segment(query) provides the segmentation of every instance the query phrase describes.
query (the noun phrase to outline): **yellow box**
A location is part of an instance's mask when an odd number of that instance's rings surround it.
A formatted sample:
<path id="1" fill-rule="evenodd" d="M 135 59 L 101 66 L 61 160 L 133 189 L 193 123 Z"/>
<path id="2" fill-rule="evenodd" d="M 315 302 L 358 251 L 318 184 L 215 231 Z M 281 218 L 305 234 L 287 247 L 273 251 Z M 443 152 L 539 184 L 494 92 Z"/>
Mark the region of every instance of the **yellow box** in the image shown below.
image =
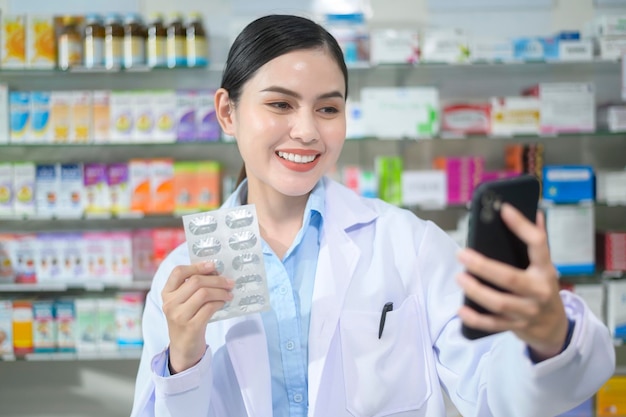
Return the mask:
<path id="1" fill-rule="evenodd" d="M 56 44 L 54 22 L 53 16 L 47 15 L 28 15 L 26 21 L 26 52 L 27 66 L 31 68 L 46 69 L 51 69 L 55 67 L 56 63 Z"/>
<path id="2" fill-rule="evenodd" d="M 71 122 L 70 143 L 87 143 L 91 142 L 93 137 L 92 132 L 92 91 L 75 91 L 72 93 L 71 110 Z"/>
<path id="3" fill-rule="evenodd" d="M 596 394 L 596 417 L 607 417 L 626 416 L 626 376 L 612 376 Z"/>
<path id="4" fill-rule="evenodd" d="M 69 143 L 70 141 L 72 116 L 71 107 L 73 96 L 72 92 L 60 91 L 52 91 L 50 98 L 50 128 L 52 132 L 52 142 L 57 143 Z"/>
<path id="5" fill-rule="evenodd" d="M 13 300 L 13 315 L 12 326 L 14 351 L 17 356 L 33 352 L 33 311 L 32 300 Z"/>
<path id="6" fill-rule="evenodd" d="M 26 65 L 26 40 L 25 15 L 2 15 L 0 22 L 1 31 L 0 32 L 0 67 L 5 68 L 24 68 Z"/>

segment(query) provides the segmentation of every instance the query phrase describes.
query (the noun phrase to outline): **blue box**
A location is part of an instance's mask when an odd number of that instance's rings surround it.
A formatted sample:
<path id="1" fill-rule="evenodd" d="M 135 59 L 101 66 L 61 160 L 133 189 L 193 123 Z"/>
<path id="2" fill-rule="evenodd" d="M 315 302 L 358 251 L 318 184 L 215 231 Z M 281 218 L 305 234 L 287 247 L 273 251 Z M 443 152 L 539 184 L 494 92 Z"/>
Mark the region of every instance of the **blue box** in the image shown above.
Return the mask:
<path id="1" fill-rule="evenodd" d="M 592 166 L 576 165 L 552 165 L 543 167 L 543 199 L 548 202 L 559 204 L 572 204 L 581 202 L 592 201 L 595 199 L 595 180 Z"/>
<path id="2" fill-rule="evenodd" d="M 529 38 L 518 38 L 513 40 L 514 50 L 514 57 L 516 60 L 527 61 L 553 61 L 559 59 L 559 38 L 537 37 L 531 37 Z"/>

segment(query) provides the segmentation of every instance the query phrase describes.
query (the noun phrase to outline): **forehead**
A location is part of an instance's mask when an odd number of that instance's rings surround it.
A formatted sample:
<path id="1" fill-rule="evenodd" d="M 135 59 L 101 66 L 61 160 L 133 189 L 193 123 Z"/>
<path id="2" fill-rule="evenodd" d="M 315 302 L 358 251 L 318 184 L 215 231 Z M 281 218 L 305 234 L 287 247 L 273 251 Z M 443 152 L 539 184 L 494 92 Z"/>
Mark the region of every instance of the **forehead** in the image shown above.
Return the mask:
<path id="1" fill-rule="evenodd" d="M 258 69 L 250 81 L 261 83 L 269 82 L 274 83 L 298 83 L 299 80 L 306 79 L 317 85 L 333 84 L 334 88 L 344 87 L 345 83 L 344 75 L 337 62 L 333 54 L 326 48 L 320 47 L 321 48 L 303 49 L 291 51 L 272 59 Z"/>

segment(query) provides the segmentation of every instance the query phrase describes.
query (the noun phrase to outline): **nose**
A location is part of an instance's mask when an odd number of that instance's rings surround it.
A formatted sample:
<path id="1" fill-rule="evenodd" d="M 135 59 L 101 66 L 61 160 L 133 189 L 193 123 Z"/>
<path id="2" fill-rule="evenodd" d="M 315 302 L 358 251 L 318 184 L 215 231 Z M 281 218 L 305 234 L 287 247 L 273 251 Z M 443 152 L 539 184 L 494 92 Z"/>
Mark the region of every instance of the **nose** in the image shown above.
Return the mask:
<path id="1" fill-rule="evenodd" d="M 315 115 L 312 111 L 302 109 L 294 114 L 291 126 L 290 138 L 306 143 L 314 142 L 319 139 L 319 133 L 316 120 Z"/>

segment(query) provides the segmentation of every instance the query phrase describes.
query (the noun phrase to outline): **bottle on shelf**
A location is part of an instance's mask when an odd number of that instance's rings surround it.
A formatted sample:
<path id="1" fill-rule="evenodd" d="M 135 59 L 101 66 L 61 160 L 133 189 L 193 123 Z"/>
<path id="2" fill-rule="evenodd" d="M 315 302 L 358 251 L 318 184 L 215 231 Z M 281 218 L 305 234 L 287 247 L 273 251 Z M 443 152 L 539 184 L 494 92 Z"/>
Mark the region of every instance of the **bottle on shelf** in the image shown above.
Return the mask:
<path id="1" fill-rule="evenodd" d="M 132 13 L 126 16 L 124 23 L 123 60 L 123 66 L 126 68 L 130 68 L 140 66 L 144 66 L 146 63 L 146 30 L 140 16 L 136 14 Z"/>
<path id="2" fill-rule="evenodd" d="M 87 68 L 96 68 L 104 66 L 104 53 L 105 29 L 100 16 L 96 14 L 90 14 L 86 16 L 86 23 L 83 32 L 83 46 L 84 66 Z"/>
<path id="3" fill-rule="evenodd" d="M 194 12 L 190 14 L 190 20 L 186 28 L 187 67 L 204 67 L 208 65 L 208 39 L 203 22 L 202 15 L 198 12 Z"/>
<path id="4" fill-rule="evenodd" d="M 167 67 L 167 62 L 166 46 L 167 42 L 167 31 L 165 27 L 162 14 L 158 13 L 153 13 L 150 17 L 150 21 L 147 27 L 146 54 L 146 58 L 148 66 L 153 67 Z"/>
<path id="5" fill-rule="evenodd" d="M 174 13 L 172 16 L 171 21 L 167 28 L 167 64 L 169 68 L 180 67 L 185 67 L 187 64 L 186 39 L 186 31 L 183 22 L 183 16 L 179 13 Z"/>
<path id="6" fill-rule="evenodd" d="M 123 62 L 123 49 L 124 29 L 120 21 L 119 15 L 112 13 L 107 15 L 104 26 L 105 30 L 104 56 L 105 66 L 107 69 L 120 68 Z"/>
<path id="7" fill-rule="evenodd" d="M 78 27 L 78 18 L 71 16 L 64 16 L 62 19 L 62 26 L 59 33 L 58 44 L 58 67 L 61 69 L 66 70 L 74 66 L 82 65 L 82 37 Z"/>

